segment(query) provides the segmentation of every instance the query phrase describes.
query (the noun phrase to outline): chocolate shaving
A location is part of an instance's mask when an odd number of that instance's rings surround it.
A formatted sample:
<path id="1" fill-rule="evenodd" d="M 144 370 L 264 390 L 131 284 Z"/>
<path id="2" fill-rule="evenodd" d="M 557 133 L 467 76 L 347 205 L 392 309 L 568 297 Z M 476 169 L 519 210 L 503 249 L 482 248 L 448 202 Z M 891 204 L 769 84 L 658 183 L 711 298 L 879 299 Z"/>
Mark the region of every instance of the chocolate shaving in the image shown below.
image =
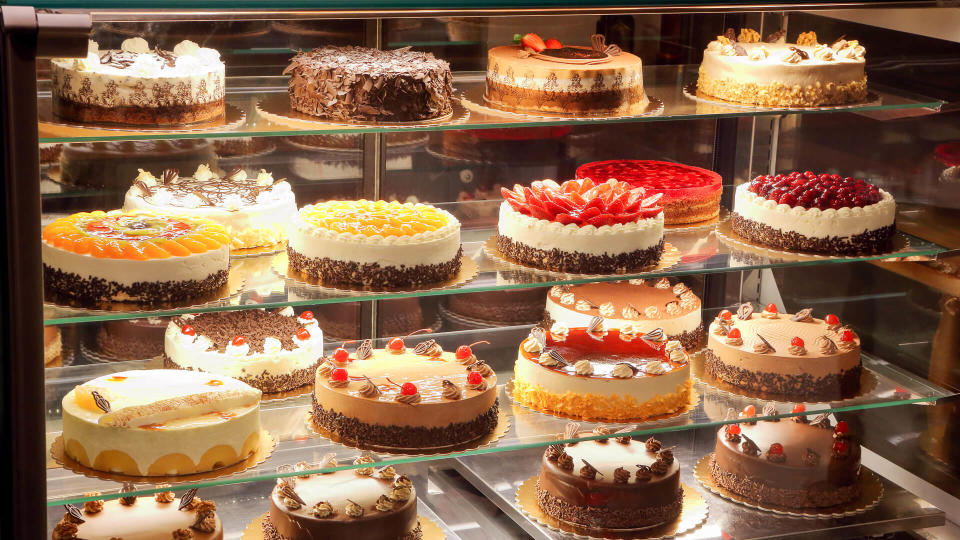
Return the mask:
<path id="1" fill-rule="evenodd" d="M 587 328 L 587 332 L 594 333 L 600 331 L 601 328 L 602 330 L 604 318 L 600 316 L 594 316 L 590 321 Z"/>
<path id="2" fill-rule="evenodd" d="M 770 34 L 766 37 L 765 42 L 770 43 L 777 43 L 787 32 L 782 29 Z"/>
<path id="3" fill-rule="evenodd" d="M 790 317 L 790 320 L 796 322 L 807 322 L 812 320 L 812 308 L 805 308 Z M 791 48 L 803 54 L 800 56 L 806 56 L 805 60 L 810 57 L 807 54 L 794 47 Z"/>
<path id="4" fill-rule="evenodd" d="M 162 174 L 162 184 L 167 185 L 174 183 L 179 177 L 179 171 L 176 169 L 165 169 Z"/>
<path id="5" fill-rule="evenodd" d="M 842 41 L 845 41 L 845 34 L 842 34 L 842 35 L 832 42 L 830 43 L 830 47 L 832 48 L 838 43 Z"/>
<path id="6" fill-rule="evenodd" d="M 151 196 L 152 192 L 151 188 L 144 183 L 143 181 L 139 180 L 134 180 L 134 186 L 141 190 L 144 196 Z"/>
<path id="7" fill-rule="evenodd" d="M 754 308 L 750 302 L 746 302 L 739 305 L 737 309 L 737 315 L 739 319 L 744 320 L 749 320 L 754 312 Z"/>
<path id="8" fill-rule="evenodd" d="M 426 341 L 421 342 L 416 345 L 414 349 L 414 353 L 418 355 L 429 355 L 432 348 L 437 345 L 436 339 L 430 339 Z"/>
<path id="9" fill-rule="evenodd" d="M 737 35 L 735 31 L 732 27 L 728 27 L 725 31 L 723 35 L 732 42 L 737 42 Z"/>
<path id="10" fill-rule="evenodd" d="M 776 352 L 776 349 L 771 345 L 769 341 L 764 338 L 763 336 L 758 333 L 757 332 L 757 337 L 769 348 L 771 352 Z"/>
<path id="11" fill-rule="evenodd" d="M 637 308 L 637 307 L 630 303 L 627 303 L 627 307 L 634 312 L 631 314 L 635 317 L 639 318 L 643 312 Z"/>
<path id="12" fill-rule="evenodd" d="M 232 180 L 242 171 L 241 167 L 237 166 L 228 173 L 222 177 L 225 180 Z"/>
<path id="13" fill-rule="evenodd" d="M 565 425 L 564 434 L 564 439 L 572 439 L 576 437 L 578 433 L 580 428 L 580 424 L 576 422 L 569 422 Z"/>
<path id="14" fill-rule="evenodd" d="M 606 48 L 605 36 L 601 34 L 594 34 L 590 36 L 592 49 L 599 52 L 604 52 Z"/>
<path id="15" fill-rule="evenodd" d="M 168 67 L 175 67 L 176 61 L 176 56 L 170 51 L 166 51 L 159 48 L 159 46 L 155 46 L 154 52 L 158 57 L 165 61 Z"/>
<path id="16" fill-rule="evenodd" d="M 579 299 L 585 302 L 593 309 L 599 309 L 599 305 L 588 298 L 582 297 Z"/>
<path id="17" fill-rule="evenodd" d="M 538 326 L 531 329 L 530 336 L 540 345 L 541 349 L 545 346 L 546 342 L 546 331 L 541 327 Z"/>
<path id="18" fill-rule="evenodd" d="M 356 356 L 358 360 L 364 360 L 372 356 L 373 345 L 371 339 L 364 339 L 357 348 L 356 352 Z"/>
<path id="19" fill-rule="evenodd" d="M 91 394 L 98 408 L 100 409 L 105 413 L 111 412 L 111 407 L 109 401 L 104 398 L 100 393 L 94 390 Z"/>
<path id="20" fill-rule="evenodd" d="M 84 523 L 85 521 L 79 508 L 72 504 L 65 504 L 64 506 L 67 512 L 73 520 L 77 523 Z"/>
<path id="21" fill-rule="evenodd" d="M 285 483 L 280 486 L 279 492 L 282 496 L 293 500 L 297 502 L 302 506 L 306 505 L 305 501 L 298 495 L 292 486 L 288 483 Z"/>
<path id="22" fill-rule="evenodd" d="M 204 202 L 211 206 L 215 206 L 215 202 L 210 198 L 206 195 L 199 191 L 193 191 L 192 194 L 194 195 Z"/>
<path id="23" fill-rule="evenodd" d="M 642 340 L 646 341 L 659 342 L 664 340 L 664 334 L 662 328 L 657 328 L 652 330 L 641 336 Z"/>
<path id="24" fill-rule="evenodd" d="M 743 441 L 741 445 L 741 449 L 743 453 L 749 456 L 757 456 L 760 454 L 760 450 L 756 443 L 751 439 L 744 434 L 742 432 L 741 435 Z"/>
<path id="25" fill-rule="evenodd" d="M 812 425 L 825 429 L 832 429 L 832 425 L 829 418 L 829 413 L 821 413 L 816 415 L 811 422 Z"/>
<path id="26" fill-rule="evenodd" d="M 763 416 L 776 416 L 777 412 L 776 406 L 771 402 L 767 402 L 764 406 L 761 412 Z M 775 422 L 780 420 L 775 418 L 774 419 L 770 419 L 767 421 L 773 421 Z"/>
<path id="27" fill-rule="evenodd" d="M 559 363 L 563 365 L 569 365 L 569 364 L 562 355 L 560 352 L 554 349 L 548 350 L 548 356 L 553 359 Z"/>
<path id="28" fill-rule="evenodd" d="M 178 510 L 183 510 L 189 506 L 193 501 L 199 488 L 192 488 L 185 493 L 181 498 L 181 501 L 179 505 Z"/>

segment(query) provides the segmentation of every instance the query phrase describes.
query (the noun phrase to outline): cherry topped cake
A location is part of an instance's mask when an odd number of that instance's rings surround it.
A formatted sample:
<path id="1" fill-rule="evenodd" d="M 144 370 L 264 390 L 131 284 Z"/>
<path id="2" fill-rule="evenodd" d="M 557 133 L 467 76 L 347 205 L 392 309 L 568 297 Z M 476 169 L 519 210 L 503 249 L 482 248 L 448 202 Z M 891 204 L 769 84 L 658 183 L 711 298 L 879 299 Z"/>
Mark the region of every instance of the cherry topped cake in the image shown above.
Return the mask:
<path id="1" fill-rule="evenodd" d="M 819 174 L 808 172 L 758 176 L 750 182 L 740 185 L 736 190 L 731 226 L 734 232 L 747 240 L 777 249 L 838 255 L 856 255 L 882 253 L 892 250 L 895 228 L 895 201 L 891 194 L 865 180 L 831 174 Z"/>
<path id="2" fill-rule="evenodd" d="M 631 270 L 650 267 L 658 264 L 664 248 L 663 233 L 663 210 L 658 204 L 662 194 L 648 195 L 644 189 L 611 179 L 597 184 L 590 179 L 569 180 L 560 185 L 552 180 L 534 181 L 529 188 L 516 184 L 513 190 L 501 188 L 505 201 L 501 204 L 498 224 L 497 247 L 504 256 L 523 264 L 551 271 L 585 273 L 624 273 Z"/>
<path id="3" fill-rule="evenodd" d="M 720 175 L 712 171 L 683 164 L 650 160 L 611 160 L 588 163 L 579 167 L 576 174 L 578 178 L 590 178 L 597 181 L 613 178 L 644 188 L 650 193 L 663 193 L 661 204 L 664 210 L 664 221 L 666 225 L 677 225 L 701 222 L 716 218 L 719 214 L 719 203 L 722 190 Z"/>

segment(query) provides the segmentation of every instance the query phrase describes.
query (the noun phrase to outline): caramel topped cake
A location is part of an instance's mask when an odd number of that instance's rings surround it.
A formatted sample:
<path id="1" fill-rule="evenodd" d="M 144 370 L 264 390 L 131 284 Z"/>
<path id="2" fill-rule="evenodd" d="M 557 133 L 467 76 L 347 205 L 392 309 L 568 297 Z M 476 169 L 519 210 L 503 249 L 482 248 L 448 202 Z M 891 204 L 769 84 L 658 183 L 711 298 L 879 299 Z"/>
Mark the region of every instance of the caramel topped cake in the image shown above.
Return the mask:
<path id="1" fill-rule="evenodd" d="M 283 72 L 290 76 L 289 91 L 291 108 L 302 113 L 335 120 L 414 121 L 441 117 L 452 113 L 452 77 L 448 62 L 434 58 L 432 53 L 413 51 L 408 47 L 390 51 L 350 46 L 345 47 L 327 46 L 308 52 L 299 52 Z"/>
<path id="2" fill-rule="evenodd" d="M 94 379 L 71 390 L 62 400 L 64 445 L 67 456 L 84 466 L 103 471 L 138 476 L 180 475 L 207 471 L 233 465 L 253 454 L 259 447 L 261 434 L 259 410 L 260 391 L 234 379 L 198 372 L 174 370 L 140 370 L 119 372 Z"/>

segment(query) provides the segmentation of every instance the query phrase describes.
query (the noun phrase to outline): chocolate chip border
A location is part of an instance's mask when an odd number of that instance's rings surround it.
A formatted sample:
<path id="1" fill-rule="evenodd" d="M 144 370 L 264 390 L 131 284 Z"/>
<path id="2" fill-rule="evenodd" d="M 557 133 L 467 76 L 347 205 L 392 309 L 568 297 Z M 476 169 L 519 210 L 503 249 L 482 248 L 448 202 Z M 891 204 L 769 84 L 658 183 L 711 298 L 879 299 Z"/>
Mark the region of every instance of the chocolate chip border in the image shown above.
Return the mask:
<path id="1" fill-rule="evenodd" d="M 785 250 L 849 256 L 886 253 L 893 250 L 893 238 L 896 231 L 895 224 L 883 227 L 847 238 L 841 237 L 811 238 L 795 232 L 784 232 L 733 213 L 731 217 L 731 228 L 733 232 L 748 240 L 762 245 Z"/>
<path id="2" fill-rule="evenodd" d="M 505 257 L 532 267 L 552 271 L 591 274 L 622 274 L 632 270 L 646 269 L 658 264 L 664 249 L 664 239 L 654 246 L 614 256 L 606 255 L 590 255 L 573 252 L 566 252 L 556 248 L 549 251 L 533 248 L 498 234 L 497 239 L 497 248 Z"/>
<path id="3" fill-rule="evenodd" d="M 806 373 L 795 375 L 787 375 L 750 371 L 723 363 L 709 348 L 704 351 L 704 370 L 706 374 L 743 389 L 773 394 L 786 400 L 813 401 L 826 401 L 853 397 L 859 392 L 862 372 L 862 366 L 859 365 L 852 369 L 818 378 Z M 770 362 L 775 362 L 776 358 L 771 358 Z"/>
<path id="4" fill-rule="evenodd" d="M 844 486 L 830 485 L 826 484 L 808 489 L 788 489 L 771 487 L 756 479 L 740 475 L 723 469 L 716 463 L 715 459 L 711 456 L 709 465 L 712 478 L 717 485 L 754 502 L 792 508 L 818 508 L 835 506 L 849 502 L 858 497 L 860 493 L 860 484 L 857 480 L 852 484 Z"/>
<path id="5" fill-rule="evenodd" d="M 462 246 L 458 251 L 453 260 L 433 265 L 418 265 L 411 267 L 382 267 L 377 263 L 362 264 L 355 262 L 336 261 L 329 258 L 311 258 L 301 254 L 288 245 L 287 250 L 290 268 L 293 270 L 321 280 L 325 284 L 339 284 L 360 285 L 377 288 L 416 287 L 439 283 L 454 278 L 461 268 Z"/>
<path id="6" fill-rule="evenodd" d="M 264 540 L 291 540 L 279 534 L 276 530 L 269 518 L 269 516 L 265 516 L 262 520 L 261 524 L 264 535 Z M 396 540 L 422 540 L 423 536 L 421 524 L 418 519 L 417 525 L 414 529 L 398 536 Z M 359 530 L 364 527 L 364 520 L 360 519 L 355 522 Z M 340 525 L 343 525 L 343 522 L 336 522 Z"/>
<path id="7" fill-rule="evenodd" d="M 269 375 L 264 372 L 255 376 L 232 377 L 266 393 L 275 393 L 288 391 L 314 383 L 315 374 L 320 362 L 319 360 L 310 367 L 295 370 L 287 374 L 279 375 Z M 164 368 L 190 371 L 207 372 L 204 370 L 181 366 L 164 354 Z"/>
<path id="8" fill-rule="evenodd" d="M 646 527 L 674 520 L 680 515 L 683 505 L 683 490 L 681 486 L 676 500 L 667 505 L 653 506 L 644 508 L 612 509 L 601 506 L 581 506 L 572 504 L 541 489 L 539 479 L 536 485 L 537 504 L 542 511 L 553 518 L 593 528 L 601 528 L 624 529 Z"/>
<path id="9" fill-rule="evenodd" d="M 194 280 L 157 282 L 136 282 L 130 285 L 126 285 L 96 277 L 84 278 L 74 273 L 62 271 L 43 264 L 43 274 L 44 292 L 46 296 L 64 296 L 74 299 L 84 307 L 96 308 L 105 302 L 134 302 L 151 304 L 187 300 L 215 292 L 227 283 L 228 271 L 224 269 L 211 274 L 201 281 Z M 130 300 L 115 300 L 121 294 L 129 296 Z"/>

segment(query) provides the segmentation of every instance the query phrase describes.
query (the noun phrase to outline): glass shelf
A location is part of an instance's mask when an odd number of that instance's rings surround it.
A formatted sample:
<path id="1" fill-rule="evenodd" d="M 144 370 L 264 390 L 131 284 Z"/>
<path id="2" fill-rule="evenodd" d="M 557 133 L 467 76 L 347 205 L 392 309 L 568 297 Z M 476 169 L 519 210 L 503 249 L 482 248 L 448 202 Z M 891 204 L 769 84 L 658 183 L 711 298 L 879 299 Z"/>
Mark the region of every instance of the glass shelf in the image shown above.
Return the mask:
<path id="1" fill-rule="evenodd" d="M 448 124 L 424 124 L 414 127 L 376 127 L 341 125 L 318 125 L 317 129 L 294 127 L 266 120 L 257 114 L 255 105 L 259 98 L 270 94 L 287 93 L 286 77 L 237 77 L 228 79 L 227 103 L 246 112 L 246 121 L 234 130 L 186 131 L 181 132 L 100 130 L 42 124 L 39 129 L 40 143 L 119 140 L 187 139 L 262 136 L 290 136 L 323 133 L 383 133 L 414 130 L 419 131 L 461 130 L 560 125 L 576 125 L 626 123 L 649 121 L 799 114 L 813 114 L 821 112 L 859 112 L 885 110 L 924 109 L 936 111 L 943 105 L 941 101 L 896 90 L 871 86 L 870 90 L 880 96 L 880 103 L 839 109 L 827 108 L 808 111 L 794 110 L 756 109 L 703 103 L 686 97 L 682 89 L 684 84 L 696 81 L 698 65 L 674 65 L 670 66 L 648 66 L 644 68 L 644 84 L 647 94 L 663 101 L 663 115 L 608 119 L 581 119 L 530 117 L 511 115 L 486 114 L 472 110 L 464 122 Z M 485 79 L 485 72 L 459 72 L 454 75 L 454 84 L 458 93 L 481 94 Z M 49 100 L 49 91 L 40 97 Z"/>
<path id="2" fill-rule="evenodd" d="M 528 332 L 529 325 L 494 329 L 432 334 L 445 350 L 454 350 L 459 344 L 485 339 L 497 345 L 477 350 L 477 354 L 498 371 L 500 408 L 512 424 L 507 434 L 492 445 L 453 454 L 417 456 L 377 455 L 377 462 L 384 464 L 397 464 L 539 447 L 553 443 L 569 420 L 536 412 L 514 403 L 505 390 L 505 386 L 512 376 L 512 366 L 516 356 L 516 346 Z M 300 461 L 315 462 L 326 453 L 334 451 L 343 464 L 336 470 L 357 468 L 351 463 L 360 451 L 316 437 L 304 423 L 312 398 L 308 395 L 288 400 L 263 403 L 261 407 L 262 425 L 278 439 L 277 449 L 265 463 L 244 472 L 214 480 L 177 484 L 175 489 L 234 484 L 285 476 L 276 472 L 278 465 L 296 463 Z M 917 403 L 929 403 L 954 394 L 865 352 L 862 357 L 863 364 L 874 373 L 877 384 L 863 396 L 835 403 L 807 404 L 807 414 L 848 411 Z M 636 431 L 630 432 L 637 436 L 723 425 L 727 409 L 741 410 L 750 403 L 762 409 L 762 400 L 733 395 L 696 381 L 695 390 L 701 399 L 690 412 L 673 418 L 637 424 Z M 60 400 L 74 386 L 92 378 L 117 371 L 155 367 L 143 362 L 133 363 L 112 363 L 47 369 L 47 444 L 52 443 L 60 431 Z M 47 477 L 48 505 L 83 502 L 83 493 L 99 491 L 107 498 L 118 496 L 119 484 L 86 477 L 61 468 L 51 461 Z M 779 404 L 777 418 L 793 417 L 790 404 Z M 143 495 L 159 491 L 152 485 L 138 485 Z M 583 422 L 583 430 L 589 432 L 597 423 Z M 387 339 L 375 340 L 375 347 L 383 347 Z M 581 439 L 605 438 L 590 434 Z"/>

